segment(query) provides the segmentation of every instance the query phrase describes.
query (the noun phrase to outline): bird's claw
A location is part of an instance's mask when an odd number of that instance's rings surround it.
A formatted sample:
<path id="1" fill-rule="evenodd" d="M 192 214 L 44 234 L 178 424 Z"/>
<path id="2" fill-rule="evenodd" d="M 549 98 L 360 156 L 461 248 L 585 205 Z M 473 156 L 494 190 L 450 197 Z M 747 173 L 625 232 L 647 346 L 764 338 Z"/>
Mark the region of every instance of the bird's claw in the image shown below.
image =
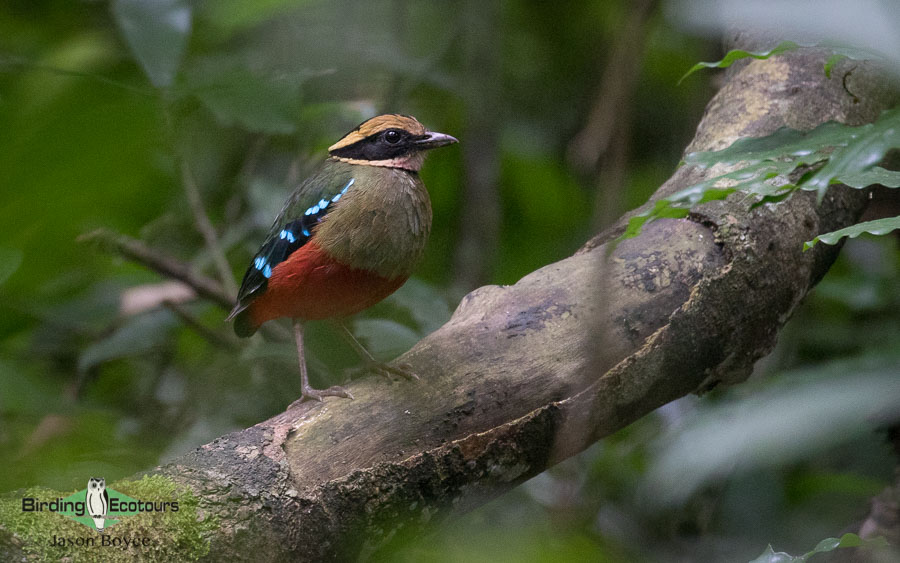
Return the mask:
<path id="1" fill-rule="evenodd" d="M 294 407 L 307 400 L 315 400 L 320 402 L 324 401 L 324 397 L 331 396 L 351 399 L 355 399 L 350 391 L 340 386 L 332 386 L 326 389 L 315 389 L 311 387 L 302 388 L 302 393 L 300 398 L 292 403 L 288 408 Z"/>

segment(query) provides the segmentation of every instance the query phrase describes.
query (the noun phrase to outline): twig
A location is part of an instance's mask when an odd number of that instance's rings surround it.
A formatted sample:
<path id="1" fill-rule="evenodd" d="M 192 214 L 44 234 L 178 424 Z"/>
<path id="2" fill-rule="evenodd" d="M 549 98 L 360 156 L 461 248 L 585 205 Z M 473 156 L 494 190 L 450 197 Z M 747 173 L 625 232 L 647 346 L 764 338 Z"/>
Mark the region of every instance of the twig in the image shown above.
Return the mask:
<path id="1" fill-rule="evenodd" d="M 76 241 L 94 244 L 103 251 L 121 256 L 126 259 L 144 266 L 168 278 L 178 280 L 195 290 L 198 295 L 211 301 L 226 311 L 230 311 L 234 305 L 235 301 L 216 280 L 194 272 L 188 264 L 175 258 L 149 247 L 140 241 L 104 228 L 80 235 Z M 281 326 L 272 323 L 261 326 L 260 331 L 268 341 L 289 341 L 292 335 Z"/>
<path id="2" fill-rule="evenodd" d="M 500 40 L 497 30 L 502 20 L 499 4 L 472 0 L 464 4 L 464 46 L 463 55 L 466 82 L 472 86 L 466 90 L 465 98 L 467 117 L 463 132 L 465 137 L 461 147 L 465 178 L 461 196 L 466 213 L 460 216 L 460 228 L 453 259 L 453 291 L 461 295 L 491 280 L 496 260 L 502 212 L 498 181 L 500 173 L 500 114 L 497 110 L 499 99 L 498 87 L 500 74 Z"/>
<path id="3" fill-rule="evenodd" d="M 194 272 L 188 264 L 147 246 L 141 241 L 104 229 L 100 229 L 78 236 L 78 242 L 85 242 L 94 244 L 102 250 L 106 252 L 119 255 L 131 261 L 141 264 L 166 277 L 181 281 L 196 291 L 198 295 L 210 300 L 226 310 L 230 310 L 234 303 L 234 299 L 216 280 Z"/>
<path id="4" fill-rule="evenodd" d="M 144 97 L 155 97 L 155 92 L 147 89 L 136 87 L 121 81 L 114 80 L 99 74 L 80 71 L 50 66 L 32 62 L 25 57 L 13 56 L 2 56 L 0 59 L 0 67 L 5 66 L 17 66 L 25 69 L 45 72 L 61 76 L 65 76 L 90 79 L 103 84 L 116 87 Z"/>
<path id="5" fill-rule="evenodd" d="M 575 136 L 569 144 L 567 157 L 572 166 L 581 172 L 589 172 L 595 168 L 602 155 L 606 152 L 615 137 L 617 120 L 621 117 L 623 105 L 627 104 L 636 84 L 640 69 L 640 63 L 644 38 L 646 34 L 646 23 L 652 14 L 657 0 L 643 0 L 633 6 L 619 34 L 615 40 L 602 75 L 602 79 L 593 105 L 585 121 L 584 127 Z"/>
<path id="6" fill-rule="evenodd" d="M 186 160 L 182 158 L 181 163 L 182 179 L 186 195 L 193 214 L 197 228 L 203 237 L 217 270 L 221 281 L 226 291 L 232 296 L 236 296 L 238 290 L 233 278 L 232 272 L 219 242 L 217 234 L 205 210 L 200 193 Z"/>

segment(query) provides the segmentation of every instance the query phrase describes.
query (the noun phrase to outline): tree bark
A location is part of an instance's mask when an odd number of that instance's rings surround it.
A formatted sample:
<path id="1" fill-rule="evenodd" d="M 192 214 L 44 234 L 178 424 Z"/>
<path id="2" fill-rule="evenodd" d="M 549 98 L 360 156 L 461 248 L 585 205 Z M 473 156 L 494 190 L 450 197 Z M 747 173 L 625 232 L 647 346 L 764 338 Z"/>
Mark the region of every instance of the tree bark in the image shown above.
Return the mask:
<path id="1" fill-rule="evenodd" d="M 191 489 L 203 514 L 215 516 L 217 527 L 204 533 L 210 560 L 326 561 L 351 559 L 377 550 L 396 536 L 480 505 L 666 403 L 683 395 L 745 380 L 756 361 L 772 349 L 778 331 L 810 289 L 827 272 L 839 249 L 822 244 L 805 253 L 801 245 L 815 235 L 852 224 L 867 204 L 864 192 L 833 187 L 820 205 L 811 193 L 800 193 L 782 203 L 751 209 L 740 195 L 698 206 L 687 219 L 653 221 L 638 237 L 613 245 L 629 216 L 591 240 L 573 256 L 533 272 L 512 286 L 485 286 L 465 296 L 449 322 L 399 358 L 421 376 L 421 381 L 388 381 L 370 376 L 349 384 L 355 400 L 329 399 L 322 403 L 307 402 L 245 430 L 222 437 L 154 471 Z M 823 70 L 828 53 L 803 48 L 765 61 L 742 62 L 730 69 L 723 89 L 712 99 L 688 151 L 721 149 L 740 137 L 768 135 L 783 125 L 808 130 L 829 119 L 856 125 L 874 120 L 894 100 L 879 71 L 866 63 L 843 61 L 827 79 Z M 654 196 L 659 198 L 726 170 L 702 170 L 682 165 Z M 756 47 L 746 37 L 734 36 L 736 47 Z"/>

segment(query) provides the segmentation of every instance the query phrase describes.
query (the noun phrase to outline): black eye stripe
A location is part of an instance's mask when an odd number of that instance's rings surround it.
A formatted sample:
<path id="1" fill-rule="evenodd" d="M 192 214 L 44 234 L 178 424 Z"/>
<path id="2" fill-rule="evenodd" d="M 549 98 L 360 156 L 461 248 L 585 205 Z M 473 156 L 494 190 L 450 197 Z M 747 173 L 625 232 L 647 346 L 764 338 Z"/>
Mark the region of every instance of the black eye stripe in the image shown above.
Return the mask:
<path id="1" fill-rule="evenodd" d="M 402 156 L 415 150 L 415 141 L 419 138 L 405 130 L 397 128 L 389 128 L 369 136 L 348 146 L 333 150 L 329 153 L 333 156 L 363 160 L 385 160 Z"/>

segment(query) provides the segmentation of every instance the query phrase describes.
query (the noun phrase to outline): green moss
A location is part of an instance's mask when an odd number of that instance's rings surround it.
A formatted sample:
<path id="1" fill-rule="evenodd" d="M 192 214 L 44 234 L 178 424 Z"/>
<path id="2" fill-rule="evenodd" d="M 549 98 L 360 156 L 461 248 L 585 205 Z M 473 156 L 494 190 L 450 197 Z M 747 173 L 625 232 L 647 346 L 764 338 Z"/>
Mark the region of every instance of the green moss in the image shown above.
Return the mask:
<path id="1" fill-rule="evenodd" d="M 178 501 L 178 511 L 146 512 L 124 518 L 101 534 L 62 515 L 46 512 L 22 512 L 22 497 L 33 497 L 45 501 L 68 497 L 73 492 L 60 492 L 42 488 L 34 488 L 0 497 L 0 532 L 10 532 L 23 542 L 23 551 L 41 561 L 99 562 L 138 561 L 195 561 L 209 553 L 209 543 L 203 535 L 219 526 L 215 517 L 201 512 L 198 499 L 191 490 L 163 476 L 153 475 L 134 481 L 119 481 L 111 484 L 110 488 L 139 500 L 150 502 Z M 78 545 L 52 545 L 54 538 L 68 538 Z"/>

